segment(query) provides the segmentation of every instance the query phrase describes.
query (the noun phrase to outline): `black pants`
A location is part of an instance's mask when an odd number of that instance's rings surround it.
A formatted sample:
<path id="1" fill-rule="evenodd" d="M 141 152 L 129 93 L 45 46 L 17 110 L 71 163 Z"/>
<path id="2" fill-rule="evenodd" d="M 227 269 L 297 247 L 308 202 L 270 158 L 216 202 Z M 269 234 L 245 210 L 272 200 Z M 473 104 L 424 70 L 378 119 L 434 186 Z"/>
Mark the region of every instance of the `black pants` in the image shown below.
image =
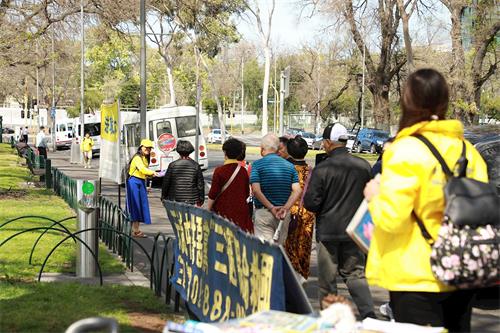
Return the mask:
<path id="1" fill-rule="evenodd" d="M 44 156 L 45 160 L 47 159 L 47 152 L 46 147 L 37 147 L 40 156 Z"/>
<path id="2" fill-rule="evenodd" d="M 443 326 L 451 332 L 470 332 L 471 326 L 472 299 L 474 295 L 474 291 L 466 290 L 459 290 L 459 291 L 439 293 L 423 292 L 390 292 L 391 307 L 396 321 L 410 323 L 427 326 Z"/>

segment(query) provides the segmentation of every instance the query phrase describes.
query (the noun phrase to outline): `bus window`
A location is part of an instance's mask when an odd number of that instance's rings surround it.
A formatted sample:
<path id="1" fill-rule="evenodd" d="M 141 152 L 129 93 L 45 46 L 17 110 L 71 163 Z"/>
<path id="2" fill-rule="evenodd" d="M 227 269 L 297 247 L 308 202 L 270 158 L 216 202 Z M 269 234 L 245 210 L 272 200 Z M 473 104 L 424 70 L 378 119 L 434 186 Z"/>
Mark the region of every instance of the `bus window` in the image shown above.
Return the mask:
<path id="1" fill-rule="evenodd" d="M 87 133 L 91 134 L 89 135 L 92 136 L 98 136 L 100 135 L 101 125 L 100 123 L 91 123 L 89 124 L 84 124 L 84 135 Z"/>
<path id="2" fill-rule="evenodd" d="M 149 138 L 151 141 L 155 141 L 153 130 L 153 123 L 151 120 L 149 123 Z"/>
<path id="3" fill-rule="evenodd" d="M 60 132 L 66 131 L 66 127 L 65 124 L 59 124 L 58 128 L 57 126 L 57 131 Z"/>
<path id="4" fill-rule="evenodd" d="M 176 119 L 177 133 L 179 138 L 186 137 L 195 136 L 196 134 L 196 116 L 187 116 L 183 117 L 178 117 L 174 119 Z M 197 134 L 201 134 L 199 130 Z"/>
<path id="5" fill-rule="evenodd" d="M 166 133 L 172 134 L 172 129 L 170 121 L 164 120 L 162 121 L 157 123 L 156 125 L 157 133 L 157 137 L 158 137 L 163 134 Z"/>

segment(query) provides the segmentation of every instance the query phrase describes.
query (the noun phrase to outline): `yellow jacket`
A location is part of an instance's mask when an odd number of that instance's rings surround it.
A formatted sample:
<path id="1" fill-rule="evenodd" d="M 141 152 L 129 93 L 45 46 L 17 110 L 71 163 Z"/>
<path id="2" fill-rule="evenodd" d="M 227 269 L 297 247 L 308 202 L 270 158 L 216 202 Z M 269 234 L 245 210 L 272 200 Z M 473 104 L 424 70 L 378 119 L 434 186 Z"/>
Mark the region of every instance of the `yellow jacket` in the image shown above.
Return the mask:
<path id="1" fill-rule="evenodd" d="M 430 268 L 431 247 L 424 239 L 412 213 L 413 209 L 422 221 L 433 238 L 436 239 L 441 222 L 444 208 L 444 200 L 443 187 L 446 180 L 439 163 L 424 143 L 411 135 L 417 133 L 423 134 L 438 150 L 452 171 L 462 151 L 463 129 L 462 124 L 455 120 L 441 120 L 420 122 L 411 127 L 403 129 L 397 136 L 394 142 L 383 155 L 380 193 L 371 200 L 368 207 L 375 225 L 367 261 L 366 274 L 369 283 L 393 291 L 443 292 L 454 290 L 436 280 Z M 488 181 L 486 165 L 479 152 L 466 140 L 466 156 L 468 160 L 467 176 L 484 182 Z"/>
<path id="2" fill-rule="evenodd" d="M 147 168 L 149 165 L 147 159 L 143 157 L 136 155 L 132 160 L 130 164 L 129 173 L 130 176 L 132 176 L 143 179 L 146 179 L 147 176 L 152 176 L 155 172 Z"/>
<path id="3" fill-rule="evenodd" d="M 88 138 L 84 137 L 81 144 L 81 148 L 83 152 L 87 152 L 92 151 L 92 148 L 94 144 L 94 142 L 92 138 Z"/>

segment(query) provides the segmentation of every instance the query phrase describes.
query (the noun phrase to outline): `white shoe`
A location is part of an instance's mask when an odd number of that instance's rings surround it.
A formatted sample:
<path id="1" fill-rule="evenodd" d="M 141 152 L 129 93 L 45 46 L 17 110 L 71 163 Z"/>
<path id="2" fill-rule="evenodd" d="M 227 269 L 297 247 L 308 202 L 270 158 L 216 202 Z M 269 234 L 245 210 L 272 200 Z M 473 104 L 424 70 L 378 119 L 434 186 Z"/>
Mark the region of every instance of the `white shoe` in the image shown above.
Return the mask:
<path id="1" fill-rule="evenodd" d="M 394 318 L 392 310 L 389 304 L 390 303 L 383 303 L 379 308 L 380 313 L 385 317 L 389 318 L 390 320 L 394 320 Z"/>

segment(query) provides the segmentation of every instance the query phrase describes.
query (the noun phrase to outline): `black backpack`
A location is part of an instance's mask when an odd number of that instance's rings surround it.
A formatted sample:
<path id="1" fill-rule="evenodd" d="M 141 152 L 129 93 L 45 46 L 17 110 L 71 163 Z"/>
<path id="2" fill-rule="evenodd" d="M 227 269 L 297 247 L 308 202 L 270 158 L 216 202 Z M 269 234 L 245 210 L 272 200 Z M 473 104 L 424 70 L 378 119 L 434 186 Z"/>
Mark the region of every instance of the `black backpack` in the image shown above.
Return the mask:
<path id="1" fill-rule="evenodd" d="M 436 241 L 431 236 L 420 219 L 413 213 L 423 236 L 432 247 L 431 258 L 431 269 L 438 280 L 448 285 L 463 288 L 485 287 L 497 283 L 500 279 L 500 201 L 495 188 L 490 184 L 466 177 L 467 164 L 466 153 L 466 146 L 464 141 L 461 156 L 457 162 L 458 168 L 457 176 L 452 172 L 441 155 L 428 139 L 421 135 L 414 135 L 426 145 L 439 162 L 447 178 L 444 188 L 445 206 L 442 223 Z"/>

